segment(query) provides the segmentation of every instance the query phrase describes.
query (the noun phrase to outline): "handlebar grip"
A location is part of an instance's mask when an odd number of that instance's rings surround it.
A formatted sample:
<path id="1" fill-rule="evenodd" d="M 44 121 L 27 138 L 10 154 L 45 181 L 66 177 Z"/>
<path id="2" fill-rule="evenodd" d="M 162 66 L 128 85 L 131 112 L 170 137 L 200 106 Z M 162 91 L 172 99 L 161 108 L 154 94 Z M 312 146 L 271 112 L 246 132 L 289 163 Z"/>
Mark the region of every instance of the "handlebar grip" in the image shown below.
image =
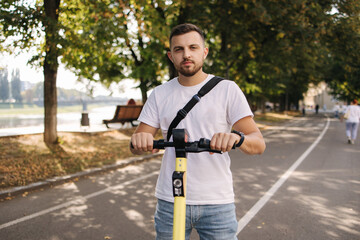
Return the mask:
<path id="1" fill-rule="evenodd" d="M 172 142 L 166 142 L 162 139 L 160 140 L 154 140 L 153 143 L 153 148 L 156 149 L 164 149 L 166 147 L 174 147 L 174 143 Z M 134 148 L 134 147 L 132 143 L 133 142 L 130 142 L 130 146 L 133 150 Z"/>
<path id="2" fill-rule="evenodd" d="M 156 149 L 164 149 L 164 140 L 154 140 L 153 143 L 153 148 Z"/>
<path id="3" fill-rule="evenodd" d="M 200 148 L 206 148 L 210 149 L 210 140 L 208 139 L 202 138 L 199 140 L 199 144 L 198 144 Z M 235 142 L 232 148 L 232 149 L 236 149 L 236 144 Z"/>
<path id="4" fill-rule="evenodd" d="M 156 149 L 165 149 L 167 147 L 175 147 L 175 146 L 174 142 L 168 142 L 163 139 L 159 139 L 161 140 L 154 140 L 153 143 L 153 148 Z"/>

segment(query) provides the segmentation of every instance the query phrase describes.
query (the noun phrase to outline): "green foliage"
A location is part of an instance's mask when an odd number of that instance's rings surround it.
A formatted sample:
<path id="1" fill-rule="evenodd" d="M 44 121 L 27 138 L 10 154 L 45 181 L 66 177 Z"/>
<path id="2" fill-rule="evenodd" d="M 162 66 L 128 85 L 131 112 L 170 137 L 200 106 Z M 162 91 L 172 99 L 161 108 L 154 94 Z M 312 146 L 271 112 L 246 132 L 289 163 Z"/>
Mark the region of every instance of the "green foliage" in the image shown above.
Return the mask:
<path id="1" fill-rule="evenodd" d="M 105 85 L 109 85 L 114 81 L 118 81 L 123 77 L 122 73 L 123 69 L 123 63 L 125 59 L 118 58 L 114 46 L 117 46 L 121 43 L 117 40 L 122 37 L 123 27 L 112 23 L 115 13 L 108 8 L 110 1 L 64 1 L 61 10 L 60 20 L 63 24 L 64 28 L 62 34 L 64 38 L 63 55 L 62 61 L 70 68 L 81 78 L 104 83 Z"/>
<path id="2" fill-rule="evenodd" d="M 168 29 L 166 26 L 166 1 L 158 1 L 157 3 L 145 1 L 115 1 L 111 0 L 103 1 L 95 1 L 86 0 L 82 1 L 64 1 L 62 8 L 61 22 L 63 23 L 64 29 L 63 35 L 66 43 L 63 49 L 63 56 L 62 61 L 77 74 L 79 78 L 99 82 L 107 86 L 114 82 L 118 82 L 125 78 L 131 78 L 139 81 L 139 86 L 143 94 L 143 101 L 146 101 L 146 92 L 153 87 L 159 84 L 164 75 L 164 65 L 166 65 L 165 50 L 167 39 Z"/>
<path id="3" fill-rule="evenodd" d="M 213 58 L 211 69 L 216 72 L 236 81 L 250 97 L 250 101 L 254 102 L 264 99 L 275 99 L 282 95 L 287 94 L 298 97 L 291 103 L 296 104 L 306 90 L 310 82 L 316 83 L 322 80 L 322 67 L 324 47 L 319 44 L 321 37 L 326 34 L 325 27 L 329 17 L 326 11 L 331 7 L 330 3 L 322 4 L 310 1 L 296 1 L 291 4 L 287 1 L 263 1 L 259 0 L 251 1 L 227 1 L 223 0 L 211 7 L 212 15 L 220 15 L 211 31 L 210 47 L 215 48 L 215 53 L 209 56 Z"/>
<path id="4" fill-rule="evenodd" d="M 332 93 L 338 97 L 338 98 L 351 101 L 356 98 L 360 98 L 360 20 L 360 1 L 340 1 L 337 6 L 339 12 L 333 16 L 333 21 L 330 26 L 329 33 L 326 39 L 331 54 L 328 59 L 328 74 L 325 76 L 327 81 L 332 90 Z"/>
<path id="5" fill-rule="evenodd" d="M 353 0 L 342 1 L 330 0 L 315 1 L 305 0 L 292 1 L 280 0 L 242 0 L 194 1 L 184 0 L 178 1 L 156 0 L 123 1 L 111 0 L 62 0 L 59 11 L 59 21 L 52 26 L 53 35 L 45 31 L 50 22 L 44 18 L 43 7 L 40 2 L 34 5 L 25 4 L 21 1 L 2 1 L 0 11 L 1 15 L 0 24 L 2 32 L 0 41 L 2 48 L 26 48 L 45 32 L 48 40 L 56 44 L 55 56 L 61 56 L 61 61 L 78 76 L 79 80 L 99 82 L 107 86 L 127 78 L 136 80 L 142 92 L 143 101 L 146 101 L 148 90 L 159 84 L 167 77 L 171 78 L 177 75 L 166 55 L 168 47 L 168 36 L 172 27 L 180 23 L 191 22 L 200 26 L 205 31 L 210 52 L 206 62 L 205 71 L 231 79 L 238 83 L 247 95 L 251 104 L 255 105 L 265 101 L 282 101 L 281 105 L 286 108 L 291 104 L 297 104 L 310 85 L 326 80 L 334 93 L 343 98 L 352 98 L 360 95 L 359 77 L 360 69 L 360 22 L 359 18 L 360 2 Z M 40 53 L 34 59 L 43 60 L 45 54 Z M 5 44 L 10 37 L 13 42 Z M 45 53 L 49 46 L 42 49 Z"/>
<path id="6" fill-rule="evenodd" d="M 33 46 L 33 42 L 37 40 L 42 34 L 43 28 L 41 22 L 42 18 L 43 18 L 42 14 L 41 9 L 37 4 L 32 4 L 31 2 L 25 1 L 3 0 L 0 4 L 0 28 L 2 33 L 0 35 L 0 44 L 2 48 L 1 51 L 5 50 L 11 53 L 17 53 L 19 49 L 25 49 Z"/>

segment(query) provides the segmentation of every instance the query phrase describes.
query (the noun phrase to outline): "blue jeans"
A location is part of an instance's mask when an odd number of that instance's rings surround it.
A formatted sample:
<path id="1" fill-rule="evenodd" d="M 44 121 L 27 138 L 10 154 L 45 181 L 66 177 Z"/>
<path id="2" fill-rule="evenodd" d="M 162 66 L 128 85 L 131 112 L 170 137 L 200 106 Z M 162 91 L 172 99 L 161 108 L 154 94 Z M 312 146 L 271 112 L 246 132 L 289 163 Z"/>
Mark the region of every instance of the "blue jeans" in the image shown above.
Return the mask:
<path id="1" fill-rule="evenodd" d="M 355 140 L 356 140 L 357 134 L 359 123 L 353 122 L 346 122 L 346 133 L 347 137 L 352 139 Z"/>
<path id="2" fill-rule="evenodd" d="M 190 235 L 193 228 L 197 230 L 201 240 L 237 240 L 236 234 L 238 225 L 236 218 L 235 205 L 233 204 L 215 205 L 186 205 L 186 240 L 190 240 Z M 167 202 L 159 199 L 157 205 L 155 215 L 155 220 L 156 240 L 172 240 L 173 238 L 172 234 L 173 226 L 173 203 Z"/>

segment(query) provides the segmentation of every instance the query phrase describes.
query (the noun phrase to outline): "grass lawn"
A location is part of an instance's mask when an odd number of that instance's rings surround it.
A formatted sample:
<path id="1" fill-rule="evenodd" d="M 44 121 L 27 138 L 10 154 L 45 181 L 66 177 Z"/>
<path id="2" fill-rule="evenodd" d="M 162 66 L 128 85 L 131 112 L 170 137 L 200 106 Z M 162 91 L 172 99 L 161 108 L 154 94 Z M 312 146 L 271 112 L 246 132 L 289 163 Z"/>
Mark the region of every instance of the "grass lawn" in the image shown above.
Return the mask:
<path id="1" fill-rule="evenodd" d="M 4 189 L 12 187 L 26 185 L 35 182 L 54 177 L 78 172 L 87 169 L 115 163 L 116 161 L 133 156 L 128 149 L 129 139 L 133 132 L 134 128 L 125 129 L 99 133 L 58 133 L 60 144 L 52 152 L 44 143 L 42 134 L 27 135 L 12 137 L 0 137 L 0 189 Z M 266 125 L 280 124 L 292 118 L 290 114 L 286 115 L 273 113 L 269 114 L 258 114 L 255 119 L 261 129 L 266 129 Z M 160 132 L 157 138 L 161 138 Z"/>
<path id="2" fill-rule="evenodd" d="M 115 163 L 117 160 L 133 156 L 128 149 L 129 138 L 134 129 L 126 129 L 120 131 L 116 130 L 100 133 L 66 133 L 58 132 L 60 143 L 56 148 L 51 151 L 44 143 L 42 134 L 27 135 L 12 137 L 4 137 L 0 138 L 0 189 L 16 186 L 24 185 L 49 178 L 78 172 L 88 168 L 99 167 L 103 165 Z"/>

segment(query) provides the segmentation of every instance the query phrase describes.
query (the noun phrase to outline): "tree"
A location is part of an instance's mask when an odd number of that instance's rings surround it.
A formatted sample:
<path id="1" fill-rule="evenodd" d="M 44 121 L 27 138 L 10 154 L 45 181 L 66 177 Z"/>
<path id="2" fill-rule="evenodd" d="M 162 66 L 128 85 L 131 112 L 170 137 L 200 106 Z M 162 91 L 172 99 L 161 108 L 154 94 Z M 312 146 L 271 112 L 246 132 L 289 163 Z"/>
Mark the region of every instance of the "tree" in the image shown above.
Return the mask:
<path id="1" fill-rule="evenodd" d="M 58 23 L 60 0 L 44 0 L 44 10 L 45 16 L 42 22 L 44 26 L 45 30 L 45 56 L 43 65 L 44 73 L 44 110 L 45 114 L 44 125 L 44 142 L 49 145 L 54 144 L 58 142 L 57 133 L 57 94 L 56 85 L 58 65 L 58 61 L 59 51 L 58 47 L 59 39 L 59 28 Z"/>
<path id="2" fill-rule="evenodd" d="M 43 2 L 27 2 L 16 0 L 14 1 L 1 1 L 0 6 L 0 20 L 1 36 L 0 41 L 1 47 L 1 51 L 7 51 L 11 53 L 18 52 L 35 46 L 42 49 L 38 56 L 34 56 L 32 61 L 37 62 L 43 67 L 44 73 L 44 107 L 45 111 L 44 120 L 44 141 L 47 145 L 51 145 L 57 143 L 57 122 L 56 117 L 57 113 L 56 82 L 59 52 L 58 45 L 60 43 L 58 18 L 60 7 L 60 0 L 47 0 Z M 45 38 L 43 43 L 39 43 L 39 39 Z"/>
<path id="3" fill-rule="evenodd" d="M 223 0 L 216 5 L 212 6 L 213 15 L 217 16 L 211 31 L 214 41 L 215 52 L 213 62 L 215 71 L 221 72 L 238 83 L 247 94 L 250 102 L 254 104 L 271 99 L 279 101 L 284 110 L 292 103 L 296 104 L 306 90 L 309 82 L 318 82 L 323 78 L 324 54 L 323 46 L 319 42 L 321 38 L 326 32 L 326 24 L 329 20 L 327 12 L 331 7 L 330 2 L 297 1 L 290 4 L 286 1 L 263 1 L 259 0 L 238 2 L 229 0 Z"/>
<path id="4" fill-rule="evenodd" d="M 126 78 L 131 78 L 138 82 L 142 95 L 143 103 L 147 98 L 147 91 L 160 83 L 165 74 L 167 37 L 169 30 L 167 22 L 168 14 L 169 16 L 175 7 L 164 1 L 116 1 L 112 0 L 102 1 L 93 1 L 88 0 L 84 6 L 83 2 L 75 1 L 66 1 L 65 7 L 79 13 L 75 15 L 62 15 L 62 21 L 65 27 L 64 35 L 68 43 L 64 53 L 63 61 L 79 78 L 102 83 L 107 86 L 114 82 L 118 82 Z"/>
<path id="5" fill-rule="evenodd" d="M 22 101 L 21 91 L 21 87 L 20 70 L 18 69 L 14 70 L 13 69 L 11 83 L 11 88 L 12 98 L 15 99 L 16 102 L 21 103 Z"/>
<path id="6" fill-rule="evenodd" d="M 360 20 L 359 16 L 360 12 L 360 1 L 336 1 L 336 6 L 337 11 L 333 16 L 332 21 L 329 25 L 329 34 L 324 38 L 324 42 L 329 47 L 328 62 L 328 70 L 326 76 L 326 80 L 332 90 L 332 93 L 340 99 L 351 101 L 356 98 L 360 99 Z"/>
<path id="7" fill-rule="evenodd" d="M 330 13 L 335 3 L 342 6 L 343 12 L 356 18 L 355 9 L 359 9 L 356 1 L 315 1 L 304 0 L 292 2 L 286 1 L 243 0 L 195 1 L 185 0 L 172 2 L 168 1 L 108 1 L 99 2 L 89 1 L 86 14 L 78 15 L 91 25 L 85 27 L 79 24 L 79 17 L 67 26 L 74 32 L 68 31 L 80 47 L 77 53 L 72 46 L 65 60 L 76 69 L 81 69 L 77 75 L 97 81 L 109 83 L 128 77 L 139 80 L 144 102 L 147 90 L 159 83 L 159 75 L 163 75 L 167 64 L 170 78 L 176 76 L 176 72 L 164 54 L 168 46 L 167 37 L 171 27 L 181 23 L 190 22 L 200 25 L 206 33 L 210 50 L 205 70 L 235 80 L 247 94 L 250 103 L 263 105 L 266 100 L 279 102 L 282 110 L 289 109 L 290 105 L 297 105 L 310 83 L 316 84 L 323 80 L 329 71 L 327 67 L 330 60 L 334 63 L 335 57 L 328 58 L 327 43 L 322 40 L 327 36 L 332 36 L 328 26 L 333 20 Z M 345 64 L 353 73 L 345 77 L 349 80 L 342 87 L 351 82 L 353 87 L 357 85 L 355 68 Z M 355 28 L 360 25 L 353 21 L 352 30 L 345 30 L 356 40 Z M 352 56 L 359 52 L 355 49 L 352 54 L 347 54 L 347 63 L 354 60 Z M 90 63 L 91 67 L 85 68 L 80 65 Z M 332 54 L 340 57 L 333 48 Z M 76 9 L 84 9 L 80 3 Z M 345 62 L 337 60 L 339 66 Z M 344 25 L 350 27 L 349 22 Z M 74 28 L 69 26 L 79 26 Z"/>
<path id="8" fill-rule="evenodd" d="M 180 23 L 191 22 L 200 26 L 205 32 L 210 50 L 205 66 L 206 71 L 234 80 L 246 93 L 250 104 L 255 106 L 259 102 L 263 104 L 265 100 L 280 101 L 284 109 L 292 104 L 296 105 L 311 82 L 317 83 L 324 78 L 324 58 L 327 53 L 324 46 L 320 44 L 321 37 L 326 33 L 326 25 L 330 19 L 328 12 L 331 8 L 331 1 L 322 1 L 316 2 L 304 0 L 291 3 L 285 0 L 277 1 L 249 0 L 239 1 L 235 0 L 199 1 L 180 0 L 170 22 L 171 27 Z M 169 76 L 175 77 L 175 73 L 170 64 Z"/>
<path id="9" fill-rule="evenodd" d="M 0 99 L 4 102 L 9 99 L 9 87 L 8 76 L 8 72 L 6 68 L 1 70 L 0 71 Z"/>

